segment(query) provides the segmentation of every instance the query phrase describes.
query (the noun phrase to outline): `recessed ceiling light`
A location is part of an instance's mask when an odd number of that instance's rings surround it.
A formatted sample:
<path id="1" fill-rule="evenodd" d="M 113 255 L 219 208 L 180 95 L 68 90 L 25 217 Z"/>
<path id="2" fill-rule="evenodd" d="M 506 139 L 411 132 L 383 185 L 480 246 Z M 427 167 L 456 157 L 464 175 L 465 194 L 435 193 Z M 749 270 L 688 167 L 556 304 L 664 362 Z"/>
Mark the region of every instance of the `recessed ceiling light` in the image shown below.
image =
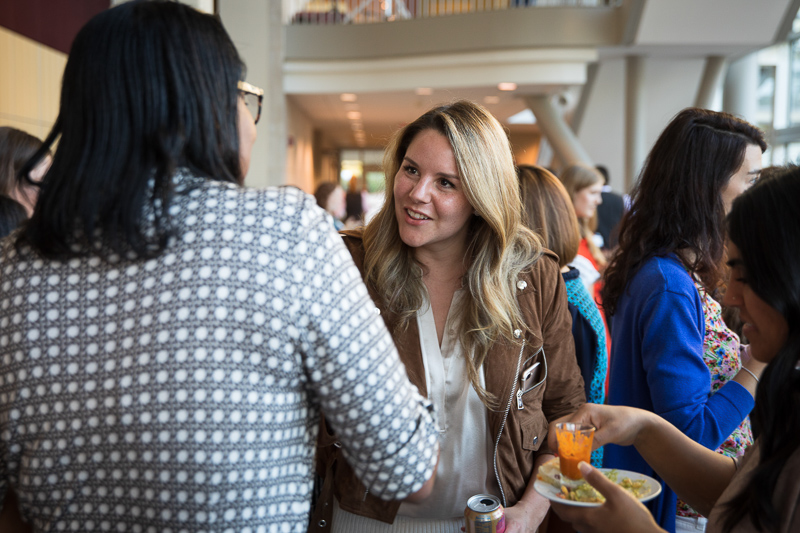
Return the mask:
<path id="1" fill-rule="evenodd" d="M 351 93 L 344 93 L 340 95 L 340 97 L 341 101 L 346 102 L 354 102 L 357 100 L 357 96 L 355 94 Z"/>
<path id="2" fill-rule="evenodd" d="M 361 113 L 358 111 L 351 111 L 347 112 L 347 118 L 351 120 L 360 120 L 361 118 Z"/>
<path id="3" fill-rule="evenodd" d="M 500 100 L 499 96 L 488 96 L 484 97 L 484 103 L 490 105 L 494 104 L 498 104 Z"/>
<path id="4" fill-rule="evenodd" d="M 498 89 L 502 91 L 513 91 L 517 89 L 517 84 L 512 82 L 503 82 L 498 84 Z"/>
<path id="5" fill-rule="evenodd" d="M 415 89 L 416 94 L 422 96 L 432 95 L 433 90 L 432 88 L 422 87 Z"/>

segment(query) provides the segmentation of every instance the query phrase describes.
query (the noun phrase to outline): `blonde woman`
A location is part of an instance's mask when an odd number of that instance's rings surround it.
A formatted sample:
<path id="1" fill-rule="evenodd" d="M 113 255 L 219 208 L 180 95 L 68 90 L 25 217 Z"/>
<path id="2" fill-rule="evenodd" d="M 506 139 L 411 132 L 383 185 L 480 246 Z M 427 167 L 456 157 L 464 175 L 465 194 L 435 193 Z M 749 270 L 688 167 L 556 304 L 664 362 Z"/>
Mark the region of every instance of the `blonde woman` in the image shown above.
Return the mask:
<path id="1" fill-rule="evenodd" d="M 508 138 L 500 125 L 483 107 L 463 100 L 431 110 L 396 133 L 386 151 L 384 162 L 387 201 L 365 229 L 345 233 L 345 240 L 394 339 L 410 378 L 437 408 L 441 450 L 437 476 L 431 497 L 419 503 L 384 502 L 366 491 L 345 462 L 337 459 L 336 436 L 321 431 L 320 467 L 329 473 L 312 524 L 325 531 L 333 519 L 333 531 L 350 532 L 461 532 L 467 498 L 478 493 L 496 494 L 506 509 L 507 533 L 536 530 L 550 505 L 532 489 L 537 467 L 552 453 L 545 443 L 549 423 L 572 412 L 585 401 L 582 379 L 575 358 L 567 298 L 556 255 L 544 250 L 538 236 L 522 224 L 520 194 Z M 369 420 L 353 420 L 354 431 L 369 431 Z"/>
<path id="2" fill-rule="evenodd" d="M 589 292 L 597 299 L 601 287 L 597 282 L 607 263 L 605 257 L 593 239 L 594 231 L 597 226 L 597 206 L 602 203 L 602 196 L 603 176 L 593 167 L 582 164 L 575 164 L 568 167 L 561 173 L 560 178 L 572 201 L 579 223 L 581 234 L 581 239 L 577 257 L 573 264 L 581 271 L 581 277 Z"/>

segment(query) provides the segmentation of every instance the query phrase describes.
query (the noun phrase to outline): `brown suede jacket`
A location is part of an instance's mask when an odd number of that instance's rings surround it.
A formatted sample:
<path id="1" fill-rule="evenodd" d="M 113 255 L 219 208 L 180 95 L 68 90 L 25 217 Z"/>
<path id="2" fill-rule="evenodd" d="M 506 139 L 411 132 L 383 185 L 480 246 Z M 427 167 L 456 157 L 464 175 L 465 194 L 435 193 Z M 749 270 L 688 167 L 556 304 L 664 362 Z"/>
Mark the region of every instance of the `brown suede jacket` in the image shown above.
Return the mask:
<path id="1" fill-rule="evenodd" d="M 502 400 L 502 409 L 488 412 L 489 427 L 495 443 L 493 468 L 499 485 L 504 507 L 512 506 L 522 497 L 533 473 L 535 459 L 541 453 L 552 453 L 547 447 L 548 422 L 573 412 L 585 402 L 583 382 L 576 360 L 565 286 L 559 270 L 557 257 L 547 250 L 531 267 L 520 275 L 517 283 L 519 303 L 528 332 L 516 332 L 522 342 L 518 344 L 502 340 L 493 345 L 484 362 L 486 389 Z M 329 433 L 323 418 L 318 439 L 318 470 L 321 475 L 333 472 L 332 479 L 326 479 L 309 526 L 309 531 L 326 531 L 330 526 L 332 510 L 331 492 L 335 495 L 342 509 L 388 523 L 393 523 L 401 501 L 384 501 L 368 493 L 348 465 L 337 452 L 336 436 Z M 410 380 L 427 397 L 427 391 L 417 323 L 413 321 L 404 329 L 398 329 L 398 318 L 381 308 L 384 320 L 394 339 Z M 360 230 L 343 233 L 345 242 L 363 275 L 364 252 Z M 374 301 L 381 302 L 373 287 L 368 287 Z M 537 363 L 535 371 L 526 376 L 525 371 Z"/>

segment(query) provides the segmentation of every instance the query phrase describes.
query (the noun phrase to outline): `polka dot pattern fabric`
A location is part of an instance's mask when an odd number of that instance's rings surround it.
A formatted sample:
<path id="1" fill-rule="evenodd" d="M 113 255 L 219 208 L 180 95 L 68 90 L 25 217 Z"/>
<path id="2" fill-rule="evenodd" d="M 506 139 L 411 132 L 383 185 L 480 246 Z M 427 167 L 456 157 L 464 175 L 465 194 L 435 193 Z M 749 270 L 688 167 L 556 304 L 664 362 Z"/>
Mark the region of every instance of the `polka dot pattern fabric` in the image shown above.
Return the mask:
<path id="1" fill-rule="evenodd" d="M 390 337 L 328 215 L 316 207 L 314 199 L 292 188 L 257 191 L 181 175 L 171 211 L 177 235 L 158 258 L 142 261 L 90 257 L 59 262 L 42 261 L 29 251 L 4 242 L 0 283 L 0 497 L 11 485 L 17 491 L 23 516 L 39 531 L 275 532 L 306 531 L 318 417 L 321 408 L 339 436 L 347 458 L 371 492 L 385 498 L 401 498 L 418 489 L 431 474 L 436 460 L 437 434 L 426 403 L 408 381 Z"/>

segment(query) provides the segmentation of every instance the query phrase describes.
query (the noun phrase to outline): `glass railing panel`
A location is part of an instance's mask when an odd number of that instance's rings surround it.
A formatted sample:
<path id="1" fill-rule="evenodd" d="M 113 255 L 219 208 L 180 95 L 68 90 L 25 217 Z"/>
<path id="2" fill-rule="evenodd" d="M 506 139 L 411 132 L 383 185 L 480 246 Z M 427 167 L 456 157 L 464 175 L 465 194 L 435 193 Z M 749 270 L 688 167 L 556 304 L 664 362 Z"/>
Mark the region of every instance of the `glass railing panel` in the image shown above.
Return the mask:
<path id="1" fill-rule="evenodd" d="M 618 7 L 623 0 L 284 0 L 285 23 L 294 24 L 354 24 L 387 22 L 489 11 L 554 7 Z"/>

